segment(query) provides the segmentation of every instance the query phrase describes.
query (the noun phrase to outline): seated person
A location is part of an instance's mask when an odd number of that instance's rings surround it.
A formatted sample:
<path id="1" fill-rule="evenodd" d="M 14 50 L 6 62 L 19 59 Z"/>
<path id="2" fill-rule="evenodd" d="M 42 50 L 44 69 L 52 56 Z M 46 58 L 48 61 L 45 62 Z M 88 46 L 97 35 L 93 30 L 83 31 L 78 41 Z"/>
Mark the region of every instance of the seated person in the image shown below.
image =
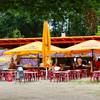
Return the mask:
<path id="1" fill-rule="evenodd" d="M 55 71 L 59 71 L 61 69 L 59 65 L 58 67 L 55 63 L 53 66 L 53 70 Z"/>
<path id="2" fill-rule="evenodd" d="M 26 64 L 22 67 L 24 67 L 24 69 L 32 68 L 32 64 L 28 63 L 30 64 Z"/>
<path id="3" fill-rule="evenodd" d="M 82 61 L 81 57 L 78 57 L 75 64 L 75 69 L 81 69 L 82 67 Z"/>
<path id="4" fill-rule="evenodd" d="M 100 70 L 100 58 L 97 58 L 99 59 L 95 62 L 96 70 Z"/>
<path id="5" fill-rule="evenodd" d="M 59 64 L 60 68 L 60 70 L 63 70 L 63 65 L 61 64 Z"/>
<path id="6" fill-rule="evenodd" d="M 44 64 L 42 63 L 41 62 L 39 67 L 44 67 Z"/>
<path id="7" fill-rule="evenodd" d="M 13 59 L 12 59 L 9 65 L 9 69 L 16 69 L 16 65 Z"/>

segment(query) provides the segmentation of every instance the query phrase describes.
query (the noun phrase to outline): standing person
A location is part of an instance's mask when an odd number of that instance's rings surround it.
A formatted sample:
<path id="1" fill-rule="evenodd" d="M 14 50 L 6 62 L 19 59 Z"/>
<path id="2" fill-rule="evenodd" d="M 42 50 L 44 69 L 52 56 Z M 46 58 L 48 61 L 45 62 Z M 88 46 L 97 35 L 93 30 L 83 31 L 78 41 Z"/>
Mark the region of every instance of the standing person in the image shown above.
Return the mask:
<path id="1" fill-rule="evenodd" d="M 22 82 L 22 80 L 24 77 L 24 71 L 22 66 L 19 66 L 17 70 L 17 77 L 19 80 L 19 82 Z"/>

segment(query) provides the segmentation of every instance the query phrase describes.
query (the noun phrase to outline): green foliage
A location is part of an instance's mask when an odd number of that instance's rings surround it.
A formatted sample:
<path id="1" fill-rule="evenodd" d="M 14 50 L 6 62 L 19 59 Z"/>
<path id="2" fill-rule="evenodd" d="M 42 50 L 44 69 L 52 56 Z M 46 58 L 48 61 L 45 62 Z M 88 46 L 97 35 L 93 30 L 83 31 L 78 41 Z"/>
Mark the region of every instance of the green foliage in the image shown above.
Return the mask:
<path id="1" fill-rule="evenodd" d="M 99 36 L 100 36 L 100 25 L 98 25 L 98 26 L 97 30 L 98 28 L 96 35 Z"/>
<path id="2" fill-rule="evenodd" d="M 24 0 L 0 0 L 0 38 L 9 37 L 38 37 L 42 36 L 43 22 L 44 20 L 48 20 L 50 24 L 51 26 L 52 24 L 52 31 L 51 29 L 52 36 L 60 36 L 61 33 L 64 32 L 68 35 L 70 36 L 75 35 L 92 35 L 96 32 L 94 31 L 92 31 L 90 27 L 86 24 L 85 12 L 88 10 L 91 10 L 96 11 L 99 20 L 100 18 L 100 1 L 98 0 L 34 0 L 28 0 L 30 1 Z M 19 30 L 20 35 L 16 36 L 15 32 L 14 32 L 17 28 Z"/>
<path id="3" fill-rule="evenodd" d="M 25 36 L 21 35 L 20 31 L 17 29 L 16 29 L 12 31 L 13 32 L 8 34 L 8 38 L 21 38 Z"/>

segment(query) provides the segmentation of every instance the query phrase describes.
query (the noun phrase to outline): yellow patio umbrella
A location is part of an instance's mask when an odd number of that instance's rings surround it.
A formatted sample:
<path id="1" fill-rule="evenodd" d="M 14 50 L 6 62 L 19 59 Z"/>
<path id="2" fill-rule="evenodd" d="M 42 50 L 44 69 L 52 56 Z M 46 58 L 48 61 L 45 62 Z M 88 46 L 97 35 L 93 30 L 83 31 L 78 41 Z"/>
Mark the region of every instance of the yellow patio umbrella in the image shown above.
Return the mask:
<path id="1" fill-rule="evenodd" d="M 24 55 L 33 54 L 37 54 L 42 53 L 42 42 L 36 41 L 38 42 L 33 42 L 19 47 L 9 50 L 4 52 L 5 55 Z M 57 51 L 58 52 L 62 51 L 62 49 L 58 47 L 51 45 L 51 49 L 48 53 L 50 54 L 56 52 Z"/>
<path id="2" fill-rule="evenodd" d="M 49 58 L 49 53 L 51 50 L 51 42 L 50 33 L 48 25 L 48 23 L 49 22 L 45 21 L 43 27 L 43 31 L 42 44 L 42 52 L 43 60 L 43 64 L 45 68 L 49 67 L 47 62 Z"/>
<path id="3" fill-rule="evenodd" d="M 4 52 L 5 55 L 22 55 L 33 54 L 37 54 L 41 52 L 42 43 L 40 42 L 33 42 L 19 47 L 18 47 Z"/>
<path id="4" fill-rule="evenodd" d="M 0 56 L 0 62 L 7 62 L 11 60 L 11 56 Z"/>
<path id="5" fill-rule="evenodd" d="M 89 40 L 75 45 L 74 45 L 67 48 L 65 48 L 63 52 L 75 54 L 76 53 L 83 53 L 92 52 L 92 64 L 91 71 L 93 71 L 93 64 L 94 66 L 93 62 L 94 64 L 93 60 L 94 56 L 94 52 L 98 53 L 99 51 L 100 53 L 100 42 L 95 40 Z"/>

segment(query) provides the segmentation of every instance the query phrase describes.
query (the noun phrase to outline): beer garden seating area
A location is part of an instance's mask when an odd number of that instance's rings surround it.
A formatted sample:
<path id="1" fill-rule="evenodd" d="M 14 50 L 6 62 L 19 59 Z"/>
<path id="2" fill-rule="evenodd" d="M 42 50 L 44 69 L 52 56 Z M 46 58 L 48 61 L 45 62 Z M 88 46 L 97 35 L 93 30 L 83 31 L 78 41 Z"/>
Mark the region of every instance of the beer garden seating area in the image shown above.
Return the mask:
<path id="1" fill-rule="evenodd" d="M 24 71 L 24 75 L 23 82 L 30 82 L 34 81 L 45 80 L 46 78 L 46 80 L 50 80 L 50 82 L 67 82 L 73 80 L 84 78 L 87 78 L 88 77 L 87 73 L 87 69 L 79 69 L 81 70 L 75 69 L 77 70 L 72 70 L 60 71 L 56 71 L 48 70 L 47 73 L 47 78 L 46 77 L 46 71 L 44 70 L 35 70 L 37 71 L 33 70 L 35 71 L 30 70 L 26 70 Z M 6 81 L 10 82 L 15 81 L 17 82 L 18 81 L 17 76 L 17 72 L 14 70 L 10 70 L 8 71 L 0 71 L 0 81 Z M 100 71 L 95 71 L 91 74 L 93 74 L 90 78 L 90 80 L 95 81 L 100 81 Z"/>
<path id="2" fill-rule="evenodd" d="M 98 71 L 95 71 L 94 68 L 95 68 L 94 53 L 99 53 L 100 47 L 100 42 L 95 40 L 92 40 L 84 41 L 78 44 L 65 48 L 55 47 L 57 46 L 51 45 L 51 43 L 50 34 L 48 26 L 48 22 L 46 21 L 45 20 L 43 27 L 43 38 L 42 42 L 36 41 L 38 42 L 33 42 L 19 47 L 6 51 L 2 54 L 7 55 L 15 55 L 17 56 L 16 59 L 11 58 L 11 62 L 9 68 L 6 70 L 0 70 L 0 80 L 7 81 L 18 81 L 21 79 L 16 76 L 18 76 L 18 72 L 17 68 L 19 67 L 23 67 L 22 70 L 24 67 L 24 66 L 20 61 L 20 56 L 25 55 L 33 54 L 37 54 L 37 58 L 35 60 L 36 68 L 34 68 L 34 66 L 29 63 L 28 62 L 29 67 L 23 71 L 23 77 L 21 81 L 27 82 L 28 81 L 38 81 L 41 79 L 51 80 L 49 81 L 52 82 L 67 82 L 71 80 L 79 79 L 83 78 L 90 77 L 90 80 L 94 81 L 98 81 L 100 80 L 100 62 L 96 64 L 99 64 L 98 67 Z M 72 57 L 76 59 L 72 59 L 69 64 L 69 61 L 67 61 L 63 67 L 59 65 L 61 65 L 63 64 L 58 61 L 57 60 L 57 54 L 62 54 L 60 53 L 65 54 L 64 57 L 67 58 L 71 57 L 74 54 L 80 54 L 81 52 L 81 57 L 83 53 L 91 53 L 90 62 L 90 64 L 88 60 L 88 64 L 82 64 L 82 59 L 79 55 L 79 57 L 74 57 L 76 56 Z M 41 70 L 39 66 L 40 62 L 39 61 L 39 57 L 40 53 L 42 56 L 43 68 L 46 70 Z M 52 58 L 53 57 L 49 55 L 55 54 L 54 55 L 55 63 L 54 61 L 51 65 L 52 60 L 50 63 L 50 58 Z M 54 67 L 53 64 L 62 68 L 59 70 L 53 70 Z M 66 66 L 67 69 L 64 69 L 65 65 Z M 32 64 L 34 64 L 33 62 L 33 58 L 32 60 Z M 28 60 L 24 61 L 27 62 L 27 61 Z M 48 68 L 52 67 L 51 68 L 51 69 Z M 16 65 L 15 63 L 16 60 Z M 69 65 L 67 65 L 68 63 Z"/>

